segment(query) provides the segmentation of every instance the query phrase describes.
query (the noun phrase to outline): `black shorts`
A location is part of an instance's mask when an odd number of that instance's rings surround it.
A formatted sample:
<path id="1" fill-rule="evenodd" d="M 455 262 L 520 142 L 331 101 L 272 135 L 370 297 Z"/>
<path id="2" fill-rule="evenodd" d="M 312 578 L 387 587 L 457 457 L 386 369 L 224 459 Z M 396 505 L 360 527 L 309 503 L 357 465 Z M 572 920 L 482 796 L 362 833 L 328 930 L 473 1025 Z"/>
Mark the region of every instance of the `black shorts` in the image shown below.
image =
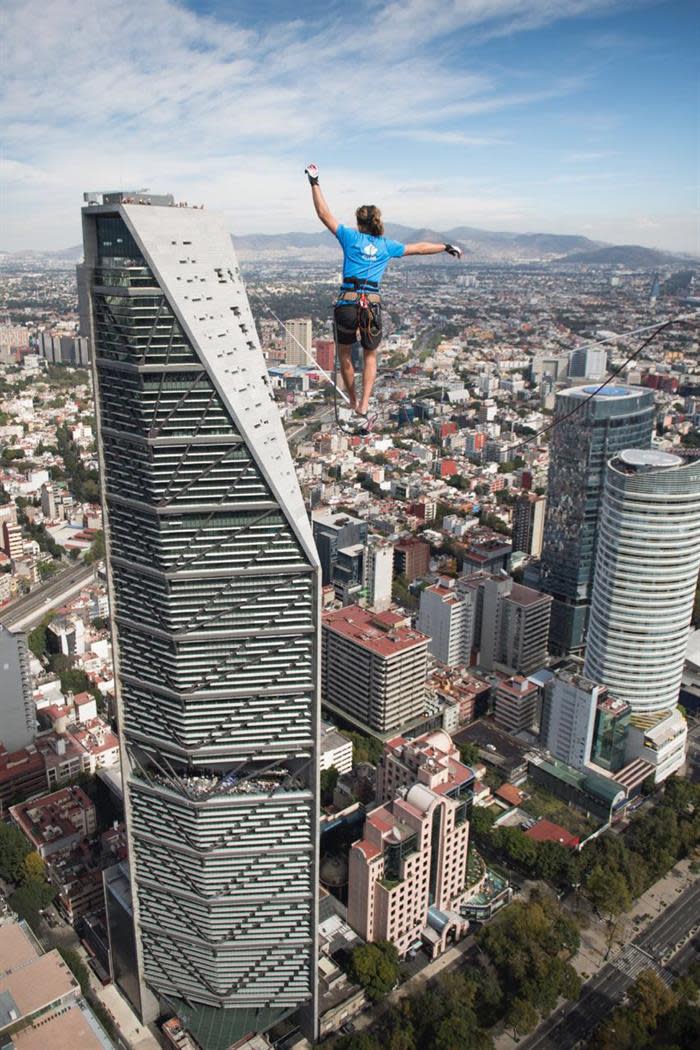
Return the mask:
<path id="1" fill-rule="evenodd" d="M 362 312 L 356 302 L 337 304 L 334 309 L 334 324 L 337 341 L 339 345 L 351 345 L 359 340 L 364 350 L 376 350 L 382 340 L 382 326 L 381 303 L 370 303 L 368 309 L 367 323 L 362 323 Z"/>

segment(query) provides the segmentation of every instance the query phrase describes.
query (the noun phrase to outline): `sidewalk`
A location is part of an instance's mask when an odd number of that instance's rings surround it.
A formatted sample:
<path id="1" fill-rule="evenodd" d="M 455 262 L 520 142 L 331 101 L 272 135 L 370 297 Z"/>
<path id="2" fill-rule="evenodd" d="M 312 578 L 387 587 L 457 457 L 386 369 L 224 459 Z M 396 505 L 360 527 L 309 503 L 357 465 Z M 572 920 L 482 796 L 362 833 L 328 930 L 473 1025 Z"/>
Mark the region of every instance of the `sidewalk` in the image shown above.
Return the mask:
<path id="1" fill-rule="evenodd" d="M 576 956 L 570 961 L 584 983 L 596 975 L 617 952 L 647 927 L 669 904 L 672 900 L 696 880 L 698 876 L 690 872 L 691 859 L 686 858 L 677 864 L 661 879 L 638 898 L 630 912 L 626 913 L 620 929 L 620 935 L 614 941 L 607 959 L 607 927 L 601 920 L 581 931 L 581 946 Z M 496 1050 L 515 1050 L 518 1044 L 507 1032 L 493 1037 Z"/>
<path id="2" fill-rule="evenodd" d="M 130 1006 L 122 996 L 114 984 L 103 986 L 89 965 L 87 951 L 79 944 L 78 952 L 87 969 L 92 992 L 108 1012 L 117 1026 L 123 1041 L 131 1050 L 160 1050 L 160 1044 L 150 1030 L 142 1024 Z"/>

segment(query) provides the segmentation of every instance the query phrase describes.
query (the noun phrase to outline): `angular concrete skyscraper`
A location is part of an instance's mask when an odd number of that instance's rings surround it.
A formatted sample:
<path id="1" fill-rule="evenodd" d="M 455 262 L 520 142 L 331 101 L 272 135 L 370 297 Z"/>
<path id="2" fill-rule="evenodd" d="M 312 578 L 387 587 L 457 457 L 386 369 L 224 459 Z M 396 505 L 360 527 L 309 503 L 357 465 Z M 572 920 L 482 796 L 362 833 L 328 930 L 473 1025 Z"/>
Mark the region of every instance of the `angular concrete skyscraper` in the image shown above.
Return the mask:
<path id="1" fill-rule="evenodd" d="M 584 386 L 567 389 L 557 394 L 554 417 L 557 423 L 552 432 L 541 567 L 540 587 L 553 596 L 549 643 L 551 652 L 562 654 L 580 650 L 584 644 L 591 592 L 599 510 L 606 463 L 616 452 L 632 447 L 647 448 L 651 445 L 654 399 L 652 390 L 610 385 L 595 395 L 595 387 Z"/>
<path id="2" fill-rule="evenodd" d="M 228 232 L 220 218 L 200 209 L 174 205 L 169 197 L 90 194 L 83 215 L 85 262 L 80 274 L 82 316 L 91 337 L 111 602 L 114 618 L 115 663 L 128 839 L 135 973 L 123 981 L 145 1017 L 174 1008 L 206 1050 L 222 1049 L 300 1006 L 315 1011 L 318 768 L 319 566 L 312 535 Z M 127 890 L 118 899 L 128 908 Z"/>

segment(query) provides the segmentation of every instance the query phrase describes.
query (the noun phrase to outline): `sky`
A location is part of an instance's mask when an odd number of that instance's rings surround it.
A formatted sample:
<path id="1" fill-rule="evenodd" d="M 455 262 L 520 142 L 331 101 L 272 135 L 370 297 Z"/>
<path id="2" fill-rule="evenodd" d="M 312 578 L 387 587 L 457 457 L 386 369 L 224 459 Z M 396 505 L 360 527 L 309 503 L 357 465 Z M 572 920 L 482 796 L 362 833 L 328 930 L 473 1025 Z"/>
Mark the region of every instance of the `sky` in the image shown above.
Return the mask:
<path id="1" fill-rule="evenodd" d="M 0 0 L 0 250 L 59 249 L 79 243 L 82 191 L 147 188 L 225 212 L 233 233 L 278 233 L 318 229 L 302 169 L 312 160 L 320 166 L 323 190 L 336 217 L 349 222 L 358 203 L 378 203 L 387 221 L 442 230 L 467 225 L 492 230 L 581 234 L 606 242 L 639 244 L 700 255 L 700 18 L 697 0 L 359 0 L 228 0 Z"/>

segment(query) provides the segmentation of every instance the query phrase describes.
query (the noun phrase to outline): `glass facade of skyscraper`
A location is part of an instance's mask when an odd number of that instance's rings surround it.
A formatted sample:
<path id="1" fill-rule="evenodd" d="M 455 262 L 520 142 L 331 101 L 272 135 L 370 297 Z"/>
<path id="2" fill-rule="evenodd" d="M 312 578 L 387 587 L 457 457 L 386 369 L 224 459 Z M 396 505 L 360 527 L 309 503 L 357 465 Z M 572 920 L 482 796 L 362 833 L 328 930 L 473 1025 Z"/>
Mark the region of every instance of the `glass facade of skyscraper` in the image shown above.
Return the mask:
<path id="1" fill-rule="evenodd" d="M 580 650 L 584 644 L 590 601 L 600 502 L 606 463 L 617 452 L 629 447 L 650 448 L 654 408 L 653 391 L 621 386 L 611 386 L 594 395 L 595 387 L 583 386 L 568 389 L 557 394 L 554 419 L 559 423 L 552 430 L 546 511 L 541 562 L 541 587 L 555 598 L 552 609 L 549 646 L 552 653 L 563 654 Z"/>

